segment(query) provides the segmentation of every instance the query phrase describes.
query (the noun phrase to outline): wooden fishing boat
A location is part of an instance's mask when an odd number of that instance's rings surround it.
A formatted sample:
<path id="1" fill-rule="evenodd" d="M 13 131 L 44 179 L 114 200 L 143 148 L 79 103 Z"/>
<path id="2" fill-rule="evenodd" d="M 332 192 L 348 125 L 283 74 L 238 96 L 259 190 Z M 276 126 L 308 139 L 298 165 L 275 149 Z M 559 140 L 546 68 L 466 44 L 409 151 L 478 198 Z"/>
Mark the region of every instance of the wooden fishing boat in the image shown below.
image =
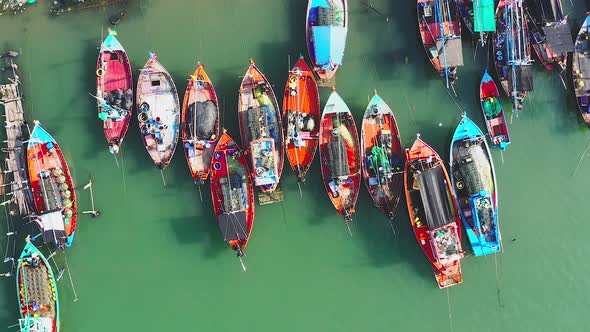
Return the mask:
<path id="1" fill-rule="evenodd" d="M 284 94 L 283 105 L 284 136 L 287 156 L 289 162 L 299 182 L 304 182 L 306 175 L 313 160 L 318 147 L 319 131 L 320 107 L 318 89 L 313 73 L 304 60 L 302 55 L 289 74 Z"/>
<path id="2" fill-rule="evenodd" d="M 338 68 L 342 63 L 346 42 L 348 26 L 348 9 L 347 0 L 308 0 L 308 5 L 306 17 L 306 38 L 308 50 L 312 65 L 319 78 L 323 80 L 332 78 L 335 74 Z"/>
<path id="3" fill-rule="evenodd" d="M 44 243 L 53 243 L 60 249 L 71 246 L 74 238 L 77 222 L 77 202 L 74 188 L 75 188 L 67 163 L 59 146 L 53 137 L 42 128 L 39 122 L 35 121 L 35 126 L 31 133 L 27 148 L 27 155 L 30 185 L 37 214 L 35 220 L 42 231 Z"/>
<path id="4" fill-rule="evenodd" d="M 133 84 L 131 66 L 127 55 L 124 49 L 116 37 L 116 32 L 109 29 L 109 34 L 101 45 L 96 71 L 97 79 L 97 96 L 98 116 L 103 122 L 103 130 L 109 146 L 109 151 L 114 154 L 118 153 L 121 144 L 127 132 L 131 120 L 133 109 Z"/>
<path id="5" fill-rule="evenodd" d="M 479 39 L 482 46 L 485 46 L 489 33 L 496 32 L 495 17 L 495 9 L 494 0 L 456 0 L 457 6 L 460 14 L 465 25 L 475 39 Z"/>
<path id="6" fill-rule="evenodd" d="M 237 253 L 238 258 L 243 256 L 252 230 L 254 219 L 254 195 L 252 182 L 249 173 L 246 155 L 226 132 L 220 138 L 214 151 L 211 166 L 211 174 L 210 183 L 213 206 L 221 232 L 224 238 Z"/>
<path id="7" fill-rule="evenodd" d="M 510 142 L 510 138 L 504 111 L 503 110 L 498 89 L 493 79 L 486 70 L 482 78 L 480 85 L 480 101 L 490 139 L 493 147 L 498 148 L 505 151 Z"/>
<path id="8" fill-rule="evenodd" d="M 499 252 L 501 248 L 501 239 L 498 221 L 498 193 L 494 167 L 490 151 L 483 132 L 469 119 L 464 114 L 452 138 L 450 153 L 451 158 L 450 162 L 451 178 L 459 213 L 464 225 L 475 256 L 479 256 Z"/>
<path id="9" fill-rule="evenodd" d="M 51 266 L 44 255 L 34 246 L 28 237 L 27 237 L 25 246 L 21 254 L 17 264 L 16 285 L 20 311 L 19 327 L 21 332 L 56 332 L 60 331 L 59 302 L 56 280 L 53 272 Z"/>
<path id="10" fill-rule="evenodd" d="M 351 222 L 359 192 L 361 179 L 361 168 L 359 152 L 359 141 L 356 126 L 351 112 L 334 88 L 323 110 L 320 126 L 320 139 L 319 144 L 321 169 L 324 184 L 329 197 L 338 213 L 343 216 L 347 224 Z"/>
<path id="11" fill-rule="evenodd" d="M 527 7 L 526 16 L 528 21 L 529 35 L 530 42 L 539 59 L 547 70 L 557 69 L 559 73 L 564 72 L 567 66 L 567 53 L 573 51 L 574 47 L 569 26 L 567 22 L 567 16 L 563 15 L 562 5 L 560 0 L 536 0 L 527 2 Z"/>
<path id="12" fill-rule="evenodd" d="M 149 59 L 142 69 L 138 79 L 137 92 L 138 117 L 141 136 L 144 144 L 155 165 L 160 169 L 165 169 L 169 164 L 175 151 L 177 144 L 179 132 L 180 118 L 180 105 L 177 90 L 173 80 L 169 73 L 158 61 L 155 53 L 150 52 Z"/>
<path id="13" fill-rule="evenodd" d="M 573 54 L 572 74 L 574 85 L 575 93 L 579 110 L 586 125 L 590 128 L 590 54 L 590 15 L 588 13 L 576 38 L 575 46 L 575 50 Z"/>
<path id="14" fill-rule="evenodd" d="M 406 161 L 404 178 L 406 198 L 409 215 L 415 235 L 422 249 L 431 263 L 439 288 L 445 288 L 462 283 L 462 277 L 460 261 L 464 254 L 461 245 L 461 239 L 460 218 L 457 214 L 457 208 L 451 186 L 451 182 L 443 162 L 437 153 L 418 136 L 411 149 L 406 149 Z"/>
<path id="15" fill-rule="evenodd" d="M 183 146 L 189 169 L 193 178 L 197 184 L 201 184 L 208 179 L 211 160 L 213 152 L 220 134 L 218 101 L 213 84 L 206 73 L 203 64 L 200 64 L 189 81 L 183 100 L 181 126 L 181 131 Z"/>
<path id="16" fill-rule="evenodd" d="M 397 211 L 397 207 L 403 191 L 403 151 L 396 120 L 389 106 L 379 97 L 376 92 L 366 108 L 363 118 L 361 134 L 361 157 L 363 161 L 363 174 L 366 186 L 375 204 L 388 218 L 393 219 Z"/>
<path id="17" fill-rule="evenodd" d="M 501 0 L 496 10 L 496 22 L 497 30 L 493 38 L 493 47 L 495 67 L 502 87 L 506 94 L 512 99 L 514 112 L 518 117 L 518 113 L 522 108 L 528 91 L 533 91 L 533 71 L 530 47 L 528 40 L 528 32 L 527 23 L 524 15 L 523 0 Z"/>
<path id="18" fill-rule="evenodd" d="M 463 61 L 461 37 L 461 28 L 459 14 L 456 2 L 451 0 L 417 0 L 418 25 L 424 48 L 430 61 L 439 74 L 445 79 L 447 87 L 452 86 L 458 77 L 457 72 L 458 67 L 463 66 Z"/>
<path id="19" fill-rule="evenodd" d="M 248 150 L 251 173 L 255 184 L 264 192 L 271 192 L 275 190 L 279 183 L 284 161 L 284 145 L 280 110 L 272 87 L 264 75 L 256 66 L 252 59 L 249 67 L 243 78 L 240 89 L 238 104 L 238 115 L 242 144 Z"/>

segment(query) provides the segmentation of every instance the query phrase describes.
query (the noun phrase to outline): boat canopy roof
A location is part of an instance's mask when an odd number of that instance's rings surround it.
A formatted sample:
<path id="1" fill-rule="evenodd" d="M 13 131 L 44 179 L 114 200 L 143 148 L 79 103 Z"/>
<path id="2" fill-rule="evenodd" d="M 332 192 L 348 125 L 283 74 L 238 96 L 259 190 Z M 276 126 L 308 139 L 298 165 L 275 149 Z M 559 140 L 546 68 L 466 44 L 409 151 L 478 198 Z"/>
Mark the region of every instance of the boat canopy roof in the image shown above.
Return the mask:
<path id="1" fill-rule="evenodd" d="M 542 28 L 544 34 L 545 34 L 547 42 L 551 47 L 553 53 L 562 54 L 569 52 L 573 52 L 574 46 L 570 31 L 569 25 L 565 24 L 554 24 L 556 25 L 546 26 Z"/>
<path id="2" fill-rule="evenodd" d="M 225 241 L 236 240 L 247 240 L 247 218 L 246 211 L 242 210 L 237 212 L 220 214 L 218 217 L 219 227 L 223 235 Z"/>
<path id="3" fill-rule="evenodd" d="M 474 2 L 474 32 L 492 32 L 496 31 L 495 16 L 495 9 L 494 0 L 480 0 Z"/>
<path id="4" fill-rule="evenodd" d="M 560 21 L 564 18 L 561 4 L 560 1 L 562 0 L 536 0 L 538 5 L 538 9 L 539 13 L 545 22 L 553 22 Z"/>
<path id="5" fill-rule="evenodd" d="M 40 215 L 40 225 L 42 229 L 43 233 L 43 238 L 45 243 L 53 243 L 58 244 L 67 238 L 67 234 L 65 230 L 65 226 L 61 210 L 57 210 Z"/>
<path id="6" fill-rule="evenodd" d="M 314 49 L 315 63 L 318 65 L 327 65 L 331 63 L 337 65 L 341 65 L 344 53 L 347 33 L 347 28 L 339 26 L 314 26 L 312 29 L 314 40 Z"/>
<path id="7" fill-rule="evenodd" d="M 440 64 L 442 68 L 450 68 L 454 67 L 463 66 L 463 62 L 462 45 L 460 36 L 449 39 L 445 39 L 444 50 L 442 40 L 438 40 L 436 43 L 438 54 L 438 59 Z"/>
<path id="8" fill-rule="evenodd" d="M 515 66 L 516 74 L 516 91 L 533 91 L 533 65 L 519 65 Z M 512 75 L 510 74 L 508 78 L 510 90 L 512 90 L 513 86 Z"/>
<path id="9" fill-rule="evenodd" d="M 427 224 L 430 230 L 434 230 L 448 224 L 453 223 L 453 209 L 451 206 L 451 198 L 448 194 L 448 190 L 443 171 L 442 166 L 438 166 L 417 174 L 422 202 L 423 202 Z"/>

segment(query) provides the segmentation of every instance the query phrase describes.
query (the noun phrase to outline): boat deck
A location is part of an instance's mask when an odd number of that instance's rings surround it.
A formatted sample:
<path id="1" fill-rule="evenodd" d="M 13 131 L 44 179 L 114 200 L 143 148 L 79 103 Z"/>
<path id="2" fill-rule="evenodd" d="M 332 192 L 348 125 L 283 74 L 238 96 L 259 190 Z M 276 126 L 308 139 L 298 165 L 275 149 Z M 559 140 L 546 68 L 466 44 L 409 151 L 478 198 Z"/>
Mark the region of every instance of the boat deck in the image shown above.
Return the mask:
<path id="1" fill-rule="evenodd" d="M 127 56 L 124 51 L 117 50 L 113 52 L 104 52 L 100 54 L 98 66 L 101 67 L 102 75 L 97 77 L 97 96 L 105 98 L 107 94 L 119 91 L 126 93 L 129 89 L 132 93 L 128 96 L 131 107 L 127 107 L 127 105 L 121 105 L 123 109 L 130 111 L 126 116 L 109 117 L 105 120 L 103 125 L 106 138 L 110 142 L 120 143 L 126 134 L 131 118 L 133 99 L 133 83 L 130 64 Z M 99 102 L 99 113 L 103 110 Z"/>
<path id="2" fill-rule="evenodd" d="M 178 138 L 180 119 L 180 107 L 176 88 L 171 78 L 167 72 L 157 71 L 159 69 L 150 67 L 143 71 L 139 78 L 137 91 L 138 95 L 138 110 L 140 121 L 140 128 L 143 140 L 147 150 L 155 165 L 161 168 L 165 168 L 169 163 L 175 150 Z"/>

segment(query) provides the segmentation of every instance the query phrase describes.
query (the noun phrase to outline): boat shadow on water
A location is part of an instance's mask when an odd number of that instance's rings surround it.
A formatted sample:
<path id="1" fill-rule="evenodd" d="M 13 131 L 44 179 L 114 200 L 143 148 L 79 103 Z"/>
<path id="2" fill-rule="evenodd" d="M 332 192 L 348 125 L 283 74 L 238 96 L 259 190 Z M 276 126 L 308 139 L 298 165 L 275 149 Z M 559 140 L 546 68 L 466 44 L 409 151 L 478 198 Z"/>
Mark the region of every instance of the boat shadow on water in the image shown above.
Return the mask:
<path id="1" fill-rule="evenodd" d="M 228 244 L 223 241 L 223 237 L 219 229 L 215 216 L 210 209 L 203 208 L 203 214 L 199 215 L 194 215 L 183 217 L 169 218 L 167 219 L 177 239 L 179 244 L 193 244 L 198 245 L 199 249 L 194 251 L 206 258 L 215 258 L 226 254 L 230 249 Z M 209 202 L 204 202 L 203 205 L 211 206 Z M 208 183 L 205 188 L 209 189 Z M 198 193 L 197 198 L 198 201 Z"/>

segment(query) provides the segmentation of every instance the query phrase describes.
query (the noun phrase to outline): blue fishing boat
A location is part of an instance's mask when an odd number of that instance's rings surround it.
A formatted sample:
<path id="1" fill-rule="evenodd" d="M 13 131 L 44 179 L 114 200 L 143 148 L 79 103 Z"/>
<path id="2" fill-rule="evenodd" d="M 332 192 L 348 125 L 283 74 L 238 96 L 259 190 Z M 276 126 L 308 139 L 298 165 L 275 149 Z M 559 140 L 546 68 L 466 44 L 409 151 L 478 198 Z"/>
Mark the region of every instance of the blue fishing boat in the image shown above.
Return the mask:
<path id="1" fill-rule="evenodd" d="M 58 332 L 60 329 L 58 291 L 57 291 L 56 280 L 50 265 L 46 258 L 30 241 L 29 237 L 27 237 L 25 246 L 18 261 L 16 280 L 17 294 L 19 301 L 20 312 L 21 318 L 18 325 L 21 332 Z"/>
<path id="2" fill-rule="evenodd" d="M 306 37 L 309 54 L 315 71 L 320 79 L 331 79 L 342 62 L 346 43 L 348 24 L 348 19 L 347 0 L 309 0 L 308 3 L 306 25 Z"/>
<path id="3" fill-rule="evenodd" d="M 453 136 L 450 154 L 451 179 L 460 216 L 463 222 L 475 256 L 480 256 L 501 251 L 501 237 L 498 222 L 497 193 L 495 172 L 488 144 L 482 131 L 469 119 L 464 114 Z"/>

